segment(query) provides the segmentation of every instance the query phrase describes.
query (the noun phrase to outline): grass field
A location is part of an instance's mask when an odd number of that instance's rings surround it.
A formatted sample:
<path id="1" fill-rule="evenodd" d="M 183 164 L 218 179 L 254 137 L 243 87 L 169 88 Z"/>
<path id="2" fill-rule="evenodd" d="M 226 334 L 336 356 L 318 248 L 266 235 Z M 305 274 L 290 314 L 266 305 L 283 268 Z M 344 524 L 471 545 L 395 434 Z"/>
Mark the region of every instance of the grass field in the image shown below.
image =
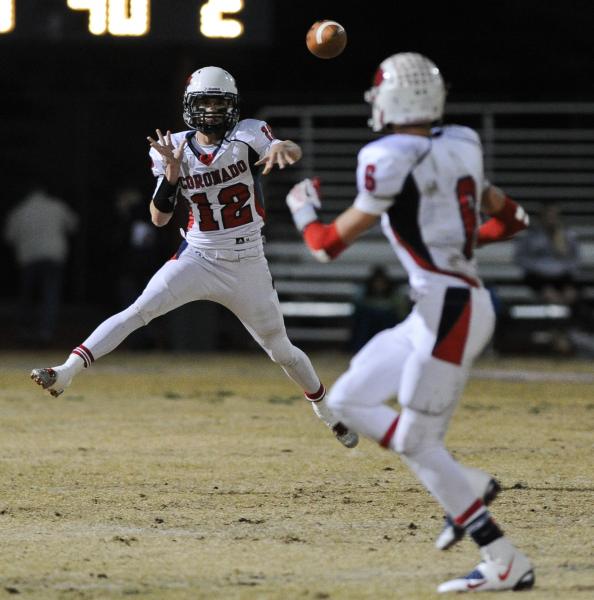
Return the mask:
<path id="1" fill-rule="evenodd" d="M 0 354 L 0 597 L 86 599 L 133 597 L 154 600 L 192 599 L 436 599 L 435 585 L 476 565 L 477 550 L 466 540 L 445 554 L 432 547 L 441 526 L 441 511 L 395 455 L 364 439 L 356 450 L 345 450 L 315 417 L 297 389 L 265 355 L 143 355 L 114 352 L 80 376 L 66 393 L 56 400 L 28 380 L 30 368 L 62 362 L 62 355 Z M 593 452 L 594 382 L 592 364 L 526 361 L 482 361 L 468 386 L 447 438 L 452 454 L 468 464 L 486 468 L 501 480 L 504 490 L 492 509 L 498 522 L 536 564 L 536 587 L 521 598 L 583 600 L 594 598 L 594 495 Z M 348 356 L 315 354 L 311 357 L 326 382 L 330 384 L 347 365 Z"/>

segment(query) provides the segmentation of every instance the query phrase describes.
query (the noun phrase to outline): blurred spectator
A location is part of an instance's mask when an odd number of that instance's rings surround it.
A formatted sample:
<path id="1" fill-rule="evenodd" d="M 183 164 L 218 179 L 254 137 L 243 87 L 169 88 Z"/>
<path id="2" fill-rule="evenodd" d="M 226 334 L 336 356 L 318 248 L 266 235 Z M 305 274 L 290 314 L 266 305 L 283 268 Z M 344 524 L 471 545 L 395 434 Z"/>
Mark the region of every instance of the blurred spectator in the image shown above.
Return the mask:
<path id="1" fill-rule="evenodd" d="M 114 238 L 115 252 L 119 265 L 117 284 L 117 298 L 118 308 L 129 306 L 141 293 L 152 276 L 162 263 L 159 240 L 156 229 L 150 222 L 150 214 L 146 205 L 146 195 L 138 188 L 134 186 L 124 186 L 117 191 L 115 197 L 115 206 L 117 219 Z M 143 328 L 133 334 L 129 341 L 129 347 L 136 349 L 151 347 L 154 343 L 151 328 Z"/>
<path id="2" fill-rule="evenodd" d="M 516 261 L 524 270 L 525 283 L 537 293 L 544 302 L 574 306 L 578 296 L 578 291 L 575 279 L 579 268 L 579 245 L 576 233 L 564 225 L 557 206 L 552 204 L 542 206 L 540 213 L 540 223 L 533 225 L 516 240 Z"/>
<path id="3" fill-rule="evenodd" d="M 571 335 L 580 325 L 582 310 L 580 300 L 579 288 L 576 279 L 579 270 L 580 258 L 580 250 L 577 234 L 564 224 L 557 204 L 546 204 L 541 207 L 538 223 L 532 224 L 530 228 L 517 238 L 515 252 L 516 263 L 524 269 L 524 281 L 538 296 L 539 301 L 549 304 L 565 305 L 569 310 L 569 326 L 551 331 L 551 350 L 560 354 L 572 354 L 576 349 Z"/>
<path id="4" fill-rule="evenodd" d="M 8 214 L 4 229 L 4 240 L 13 247 L 20 272 L 20 323 L 21 333 L 24 342 L 34 342 L 36 347 L 50 343 L 54 335 L 62 297 L 63 270 L 68 256 L 68 236 L 76 231 L 78 226 L 78 219 L 74 212 L 61 200 L 50 196 L 42 186 L 35 186 L 13 210 Z"/>
<path id="5" fill-rule="evenodd" d="M 376 266 L 364 283 L 360 294 L 355 301 L 355 308 L 351 341 L 352 350 L 357 351 L 378 332 L 394 326 L 404 318 L 408 313 L 410 306 L 407 298 L 388 275 L 383 266 Z"/>
<path id="6" fill-rule="evenodd" d="M 119 256 L 118 301 L 122 306 L 127 306 L 139 296 L 161 261 L 160 257 L 157 232 L 150 222 L 150 216 L 146 204 L 145 195 L 140 189 L 133 187 L 123 187 L 116 192 L 115 205 L 117 220 L 115 239 L 116 249 Z"/>

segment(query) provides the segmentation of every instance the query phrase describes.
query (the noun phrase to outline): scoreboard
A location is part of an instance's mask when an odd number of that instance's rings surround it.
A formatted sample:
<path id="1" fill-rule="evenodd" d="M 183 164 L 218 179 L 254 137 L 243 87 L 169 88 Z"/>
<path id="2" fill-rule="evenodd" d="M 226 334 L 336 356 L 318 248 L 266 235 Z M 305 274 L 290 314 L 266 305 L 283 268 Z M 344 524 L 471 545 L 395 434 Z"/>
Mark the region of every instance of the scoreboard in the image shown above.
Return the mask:
<path id="1" fill-rule="evenodd" d="M 143 41 L 147 43 L 179 43 L 200 45 L 206 42 L 216 40 L 243 45 L 267 45 L 271 43 L 272 18 L 272 0 L 0 0 L 0 43 L 11 40 L 60 42 L 95 40 L 104 43 L 117 39 L 125 39 Z"/>

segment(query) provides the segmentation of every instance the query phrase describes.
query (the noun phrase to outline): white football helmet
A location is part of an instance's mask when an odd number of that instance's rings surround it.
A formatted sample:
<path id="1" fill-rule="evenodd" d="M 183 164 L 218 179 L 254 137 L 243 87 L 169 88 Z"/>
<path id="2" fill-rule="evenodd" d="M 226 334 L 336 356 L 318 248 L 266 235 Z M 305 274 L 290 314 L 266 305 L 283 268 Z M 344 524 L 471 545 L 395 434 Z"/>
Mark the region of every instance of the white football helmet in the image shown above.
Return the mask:
<path id="1" fill-rule="evenodd" d="M 365 100 L 372 105 L 372 115 L 368 125 L 376 132 L 382 132 L 388 124 L 401 125 L 428 123 L 440 120 L 443 115 L 446 92 L 445 85 L 439 70 L 433 62 L 421 54 L 410 52 L 393 54 L 380 64 L 375 74 L 372 87 L 365 93 Z"/>
<path id="2" fill-rule="evenodd" d="M 239 120 L 239 97 L 237 87 L 234 78 L 222 68 L 210 66 L 198 70 L 192 73 L 187 82 L 183 99 L 183 117 L 186 125 L 203 133 L 218 133 L 223 134 L 233 128 Z M 205 100 L 213 98 L 220 100 L 216 105 L 207 107 Z"/>

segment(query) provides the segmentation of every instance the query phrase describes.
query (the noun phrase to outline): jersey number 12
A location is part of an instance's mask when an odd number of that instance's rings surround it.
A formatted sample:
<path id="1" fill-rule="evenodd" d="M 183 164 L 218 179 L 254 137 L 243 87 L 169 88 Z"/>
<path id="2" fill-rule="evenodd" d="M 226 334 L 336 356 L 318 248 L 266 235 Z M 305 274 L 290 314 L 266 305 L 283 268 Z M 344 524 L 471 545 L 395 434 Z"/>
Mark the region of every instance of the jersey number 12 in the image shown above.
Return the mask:
<path id="1" fill-rule="evenodd" d="M 248 186 L 242 183 L 238 183 L 231 186 L 221 189 L 217 197 L 219 204 L 222 205 L 221 214 L 223 229 L 228 229 L 249 223 L 253 221 L 253 216 L 251 208 L 248 202 L 250 198 L 250 192 Z M 199 227 L 200 231 L 212 231 L 219 230 L 220 226 L 214 216 L 214 213 L 206 193 L 199 193 L 191 196 L 191 202 L 196 205 L 199 213 Z"/>

